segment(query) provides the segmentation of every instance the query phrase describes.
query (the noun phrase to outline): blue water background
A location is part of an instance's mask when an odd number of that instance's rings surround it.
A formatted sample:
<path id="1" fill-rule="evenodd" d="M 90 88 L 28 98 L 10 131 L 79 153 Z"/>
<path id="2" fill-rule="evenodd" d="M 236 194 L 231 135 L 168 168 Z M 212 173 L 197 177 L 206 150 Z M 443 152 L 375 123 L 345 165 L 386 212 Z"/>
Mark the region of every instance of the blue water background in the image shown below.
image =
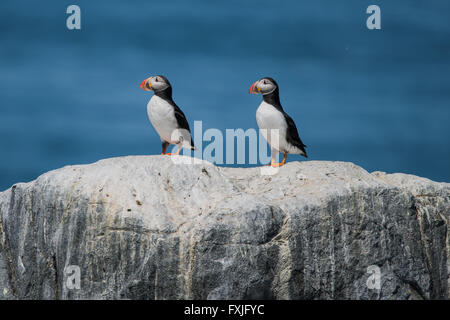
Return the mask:
<path id="1" fill-rule="evenodd" d="M 169 78 L 174 88 L 174 99 L 186 114 L 191 125 L 196 120 L 203 120 L 203 128 L 256 128 L 255 113 L 261 97 L 247 94 L 250 84 L 262 76 L 273 76 L 281 86 L 281 103 L 297 124 L 312 160 L 330 160 L 351 161 L 370 171 L 405 172 L 441 181 L 450 181 L 450 1 L 334 1 L 330 0 L 300 1 L 98 1 L 15 1 L 1 1 L 0 11 L 0 191 L 19 181 L 30 181 L 46 171 L 67 165 L 93 162 L 103 158 L 128 155 L 160 154 L 160 140 L 147 120 L 146 105 L 151 94 L 138 89 L 140 82 L 149 75 L 162 74 Z M 82 31 L 71 31 L 66 28 L 66 7 L 71 4 L 80 5 L 82 12 Z M 371 3 L 381 6 L 382 29 L 371 31 L 366 28 L 366 9 Z M 303 160 L 296 155 L 288 157 L 288 161 Z"/>

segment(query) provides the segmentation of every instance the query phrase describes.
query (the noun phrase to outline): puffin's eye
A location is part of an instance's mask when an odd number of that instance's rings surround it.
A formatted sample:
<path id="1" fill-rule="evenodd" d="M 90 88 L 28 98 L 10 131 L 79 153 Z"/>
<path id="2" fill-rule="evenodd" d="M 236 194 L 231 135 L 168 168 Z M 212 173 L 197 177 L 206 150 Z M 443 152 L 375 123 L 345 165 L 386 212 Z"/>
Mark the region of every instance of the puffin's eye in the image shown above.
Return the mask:
<path id="1" fill-rule="evenodd" d="M 157 77 L 155 78 L 155 82 L 158 82 L 159 81 Z"/>
<path id="2" fill-rule="evenodd" d="M 263 80 L 263 84 L 268 84 L 267 80 Z"/>

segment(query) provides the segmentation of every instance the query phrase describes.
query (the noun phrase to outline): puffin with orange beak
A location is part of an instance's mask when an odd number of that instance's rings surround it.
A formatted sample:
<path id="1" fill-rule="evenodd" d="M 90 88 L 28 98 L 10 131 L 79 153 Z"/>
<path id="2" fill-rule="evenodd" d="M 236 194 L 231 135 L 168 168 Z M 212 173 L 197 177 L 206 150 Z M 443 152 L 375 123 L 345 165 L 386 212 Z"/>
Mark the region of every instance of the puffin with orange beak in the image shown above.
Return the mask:
<path id="1" fill-rule="evenodd" d="M 178 145 L 178 149 L 175 155 L 179 155 L 181 148 L 195 149 L 188 122 L 183 112 L 175 103 L 172 98 L 172 87 L 168 79 L 163 76 L 159 75 L 157 76 L 152 76 L 146 79 L 141 83 L 140 88 L 146 91 L 153 91 L 154 95 L 147 104 L 147 111 L 149 119 L 151 123 L 161 138 L 162 144 L 162 155 L 172 155 L 166 152 L 167 147 L 171 144 Z"/>
<path id="2" fill-rule="evenodd" d="M 256 119 L 262 135 L 267 141 L 271 147 L 272 160 L 271 165 L 277 167 L 284 165 L 288 154 L 299 154 L 307 158 L 305 146 L 299 136 L 297 128 L 291 117 L 285 113 L 281 105 L 279 95 L 279 88 L 275 80 L 269 77 L 265 77 L 252 84 L 249 90 L 249 93 L 262 95 L 263 100 L 256 112 Z M 281 163 L 276 163 L 275 158 L 280 151 L 284 156 Z"/>

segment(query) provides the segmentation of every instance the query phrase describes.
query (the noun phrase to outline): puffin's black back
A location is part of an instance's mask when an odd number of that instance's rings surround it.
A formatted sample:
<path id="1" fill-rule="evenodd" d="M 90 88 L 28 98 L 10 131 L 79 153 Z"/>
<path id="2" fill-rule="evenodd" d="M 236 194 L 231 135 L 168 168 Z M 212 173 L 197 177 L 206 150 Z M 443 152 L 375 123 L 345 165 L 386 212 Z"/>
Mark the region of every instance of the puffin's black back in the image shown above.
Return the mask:
<path id="1" fill-rule="evenodd" d="M 295 146 L 301 150 L 304 154 L 305 157 L 308 157 L 305 148 L 306 146 L 302 141 L 299 136 L 297 128 L 292 118 L 284 112 L 283 113 L 283 114 L 287 123 L 287 125 L 286 140 L 291 144 Z"/>

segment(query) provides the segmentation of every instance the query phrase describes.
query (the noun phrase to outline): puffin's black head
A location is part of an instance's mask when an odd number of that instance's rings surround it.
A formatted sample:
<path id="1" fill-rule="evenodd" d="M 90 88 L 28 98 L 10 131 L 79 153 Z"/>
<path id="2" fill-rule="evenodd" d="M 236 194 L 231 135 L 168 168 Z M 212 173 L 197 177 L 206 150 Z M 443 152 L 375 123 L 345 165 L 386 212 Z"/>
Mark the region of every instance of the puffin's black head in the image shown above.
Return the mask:
<path id="1" fill-rule="evenodd" d="M 254 94 L 260 94 L 265 95 L 270 94 L 276 91 L 278 91 L 278 86 L 275 80 L 269 77 L 265 77 L 257 81 L 252 84 L 249 90 L 249 93 Z"/>
<path id="2" fill-rule="evenodd" d="M 146 79 L 141 83 L 140 88 L 147 91 L 153 91 L 156 93 L 163 91 L 169 88 L 171 89 L 171 85 L 167 78 L 161 75 L 156 75 L 158 76 L 152 76 Z"/>

